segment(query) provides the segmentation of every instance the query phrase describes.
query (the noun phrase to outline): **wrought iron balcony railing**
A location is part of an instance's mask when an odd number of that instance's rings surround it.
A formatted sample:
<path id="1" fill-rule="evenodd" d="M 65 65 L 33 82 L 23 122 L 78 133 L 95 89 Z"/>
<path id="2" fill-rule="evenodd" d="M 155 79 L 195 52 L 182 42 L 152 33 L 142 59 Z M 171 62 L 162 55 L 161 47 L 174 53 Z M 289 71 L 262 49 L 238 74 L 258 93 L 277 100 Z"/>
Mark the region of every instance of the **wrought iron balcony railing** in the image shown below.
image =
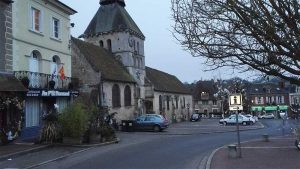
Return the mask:
<path id="1" fill-rule="evenodd" d="M 20 80 L 24 85 L 26 87 L 30 89 L 69 89 L 74 87 L 74 84 L 70 83 L 72 82 L 72 78 L 68 77 L 64 77 L 64 79 L 61 79 L 59 75 L 43 74 L 43 73 L 24 71 L 15 71 L 14 73 L 16 78 Z"/>

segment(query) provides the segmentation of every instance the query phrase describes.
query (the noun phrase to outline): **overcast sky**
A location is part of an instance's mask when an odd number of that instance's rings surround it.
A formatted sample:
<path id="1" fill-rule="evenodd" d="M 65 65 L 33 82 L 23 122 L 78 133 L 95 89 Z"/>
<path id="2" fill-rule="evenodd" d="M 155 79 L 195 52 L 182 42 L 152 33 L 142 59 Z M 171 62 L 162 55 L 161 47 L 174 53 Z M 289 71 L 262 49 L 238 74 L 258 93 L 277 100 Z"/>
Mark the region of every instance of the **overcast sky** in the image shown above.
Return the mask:
<path id="1" fill-rule="evenodd" d="M 181 47 L 171 34 L 173 22 L 171 18 L 171 12 L 170 10 L 171 4 L 170 0 L 125 0 L 126 6 L 125 8 L 139 27 L 140 29 L 146 37 L 145 44 L 145 50 L 146 66 L 154 68 L 176 76 L 177 78 L 183 82 L 192 82 L 196 80 L 205 80 L 217 78 L 227 79 L 236 75 L 232 70 L 226 70 L 226 69 L 209 72 L 203 72 L 208 68 L 201 62 L 200 58 L 194 58 L 187 52 L 183 51 Z M 71 17 L 71 22 L 75 23 L 75 27 L 72 30 L 72 36 L 77 37 L 83 33 L 100 6 L 99 0 L 59 0 L 79 12 L 72 16 Z"/>

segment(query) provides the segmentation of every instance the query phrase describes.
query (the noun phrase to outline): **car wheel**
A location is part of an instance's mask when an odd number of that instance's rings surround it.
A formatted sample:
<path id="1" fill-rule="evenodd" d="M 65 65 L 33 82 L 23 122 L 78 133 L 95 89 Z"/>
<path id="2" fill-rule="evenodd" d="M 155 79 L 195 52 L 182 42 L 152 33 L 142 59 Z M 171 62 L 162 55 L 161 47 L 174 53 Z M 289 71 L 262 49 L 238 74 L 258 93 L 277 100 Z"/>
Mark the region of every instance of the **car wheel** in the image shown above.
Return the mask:
<path id="1" fill-rule="evenodd" d="M 242 126 L 243 124 L 244 126 L 247 125 L 247 122 L 243 121 L 245 122 L 242 122 Z"/>
<path id="2" fill-rule="evenodd" d="M 154 132 L 159 132 L 160 130 L 160 126 L 156 125 L 153 127 Z"/>
<path id="3" fill-rule="evenodd" d="M 255 123 L 252 121 L 251 120 L 250 125 L 253 125 Z"/>

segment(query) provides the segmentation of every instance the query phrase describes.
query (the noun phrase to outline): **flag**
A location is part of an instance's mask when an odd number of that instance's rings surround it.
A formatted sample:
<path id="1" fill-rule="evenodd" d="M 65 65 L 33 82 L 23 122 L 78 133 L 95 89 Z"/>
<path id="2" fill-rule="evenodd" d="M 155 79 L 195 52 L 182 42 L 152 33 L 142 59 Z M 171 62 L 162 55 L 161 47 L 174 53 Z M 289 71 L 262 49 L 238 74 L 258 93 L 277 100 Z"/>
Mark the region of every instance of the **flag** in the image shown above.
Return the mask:
<path id="1" fill-rule="evenodd" d="M 55 75 L 56 75 L 56 66 L 55 68 L 54 66 L 53 71 L 51 75 L 51 80 L 53 80 Z"/>
<path id="2" fill-rule="evenodd" d="M 59 71 L 61 81 L 62 80 L 66 79 L 65 78 L 64 68 L 63 65 Z"/>

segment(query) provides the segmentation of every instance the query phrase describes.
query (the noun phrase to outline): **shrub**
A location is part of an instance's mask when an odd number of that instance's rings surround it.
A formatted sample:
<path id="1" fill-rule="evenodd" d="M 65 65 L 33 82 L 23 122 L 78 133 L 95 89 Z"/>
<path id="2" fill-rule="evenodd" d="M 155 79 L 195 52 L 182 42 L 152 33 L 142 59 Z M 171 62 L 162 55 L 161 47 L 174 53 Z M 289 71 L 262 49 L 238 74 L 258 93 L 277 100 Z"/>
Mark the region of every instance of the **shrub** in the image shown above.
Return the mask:
<path id="1" fill-rule="evenodd" d="M 63 136 L 65 137 L 80 138 L 84 133 L 87 130 L 88 126 L 89 115 L 83 108 L 82 104 L 78 103 L 74 103 L 65 109 L 64 110 L 62 114 L 60 115 L 59 120 L 62 127 Z"/>

